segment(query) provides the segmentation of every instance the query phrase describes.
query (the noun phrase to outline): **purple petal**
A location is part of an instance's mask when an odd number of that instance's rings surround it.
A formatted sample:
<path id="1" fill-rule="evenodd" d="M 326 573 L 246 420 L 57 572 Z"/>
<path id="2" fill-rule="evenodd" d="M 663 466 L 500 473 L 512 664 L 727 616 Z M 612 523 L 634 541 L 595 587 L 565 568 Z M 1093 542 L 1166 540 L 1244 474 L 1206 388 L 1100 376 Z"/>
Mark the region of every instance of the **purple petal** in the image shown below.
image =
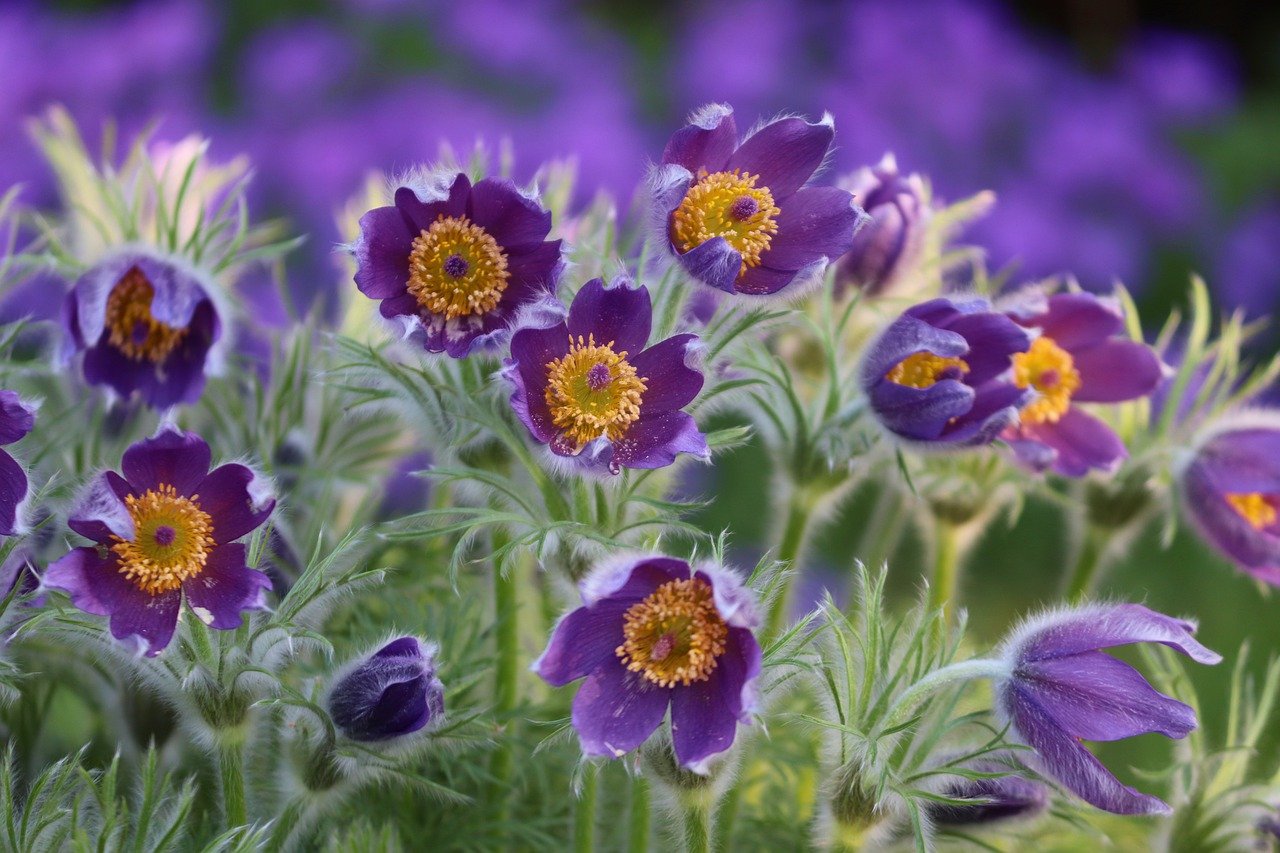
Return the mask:
<path id="1" fill-rule="evenodd" d="M 0 445 L 6 445 L 18 441 L 30 432 L 34 425 L 35 417 L 35 410 L 23 402 L 16 392 L 9 390 L 0 390 Z"/>
<path id="2" fill-rule="evenodd" d="M 546 649 L 534 666 L 535 671 L 552 686 L 560 686 L 588 675 L 600 668 L 612 657 L 616 657 L 616 650 L 623 642 L 623 616 L 628 609 L 642 599 L 642 595 L 605 599 L 591 606 L 577 608 L 562 619 L 556 626 Z"/>
<path id="3" fill-rule="evenodd" d="M 969 351 L 963 357 L 969 368 L 963 379 L 966 383 L 977 387 L 1001 375 L 1011 368 L 1013 354 L 1026 351 L 1030 345 L 1031 340 L 1026 331 L 1004 315 L 992 312 L 961 314 L 940 327 L 962 335 L 968 343 Z"/>
<path id="4" fill-rule="evenodd" d="M 691 277 L 707 285 L 729 293 L 736 293 L 735 287 L 742 264 L 741 255 L 722 237 L 715 237 L 677 256 L 680 264 Z"/>
<path id="5" fill-rule="evenodd" d="M 927 388 L 921 389 L 898 384 L 886 379 L 882 379 L 870 389 L 870 401 L 880 422 L 889 430 L 908 439 L 923 441 L 938 440 L 953 422 L 973 409 L 976 393 L 974 389 L 956 380 L 942 380 Z"/>
<path id="6" fill-rule="evenodd" d="M 1182 483 L 1182 503 L 1191 522 L 1202 537 L 1236 563 L 1267 582 L 1280 586 L 1280 575 L 1275 567 L 1280 565 L 1280 538 L 1270 531 L 1256 529 L 1227 502 L 1225 494 L 1209 476 L 1208 467 L 1204 460 L 1198 460 L 1186 469 Z M 1254 490 L 1243 489 L 1244 494 Z"/>
<path id="7" fill-rule="evenodd" d="M 514 410 L 537 440 L 546 444 L 557 433 L 546 403 L 547 365 L 568 353 L 568 328 L 562 323 L 548 328 L 523 328 L 514 333 L 511 342 L 512 363 L 503 374 L 516 386 L 510 399 Z"/>
<path id="8" fill-rule="evenodd" d="M 834 129 L 829 122 L 810 123 L 799 118 L 791 117 L 777 120 L 765 126 L 745 140 L 731 156 L 726 166 L 727 170 L 739 169 L 759 177 L 758 185 L 768 187 L 777 203 L 799 190 L 823 162 L 834 138 Z"/>
<path id="9" fill-rule="evenodd" d="M 779 270 L 763 264 L 748 268 L 734 284 L 734 291 L 743 294 L 765 296 L 779 292 L 796 280 L 808 280 L 824 262 L 820 259 L 802 270 Z"/>
<path id="10" fill-rule="evenodd" d="M 692 576 L 690 566 L 684 561 L 669 557 L 654 556 L 641 558 L 629 557 L 616 558 L 594 568 L 579 585 L 583 604 L 589 607 L 600 601 L 613 598 L 637 601 L 649 595 L 663 584 L 672 580 L 687 579 Z"/>
<path id="11" fill-rule="evenodd" d="M 1125 339 L 1112 339 L 1073 353 L 1074 366 L 1080 372 L 1081 386 L 1073 395 L 1073 399 L 1082 402 L 1112 403 L 1136 399 L 1152 394 L 1164 379 L 1164 368 L 1159 358 L 1151 348 L 1142 343 Z"/>
<path id="12" fill-rule="evenodd" d="M 1202 664 L 1215 664 L 1221 661 L 1221 656 L 1206 648 L 1193 638 L 1194 624 L 1164 615 L 1139 604 L 1120 604 L 1083 608 L 1067 612 L 1034 627 L 1016 657 L 1019 662 L 1041 661 L 1094 650 L 1142 642 L 1157 642 L 1168 646 Z"/>
<path id="13" fill-rule="evenodd" d="M 944 357 L 963 357 L 969 354 L 969 343 L 960 333 L 939 328 L 930 322 L 907 313 L 903 315 L 890 324 L 870 347 L 864 357 L 860 371 L 863 386 L 869 388 L 876 383 L 882 381 L 893 368 L 909 356 L 921 352 L 927 352 Z"/>
<path id="14" fill-rule="evenodd" d="M 120 475 L 108 470 L 92 481 L 87 490 L 80 495 L 68 521 L 68 526 L 76 533 L 100 543 L 109 543 L 114 535 L 124 539 L 131 539 L 135 534 L 133 523 L 124 501 L 126 497 L 136 492 Z"/>
<path id="15" fill-rule="evenodd" d="M 111 634 L 119 640 L 135 636 L 143 639 L 147 656 L 155 656 L 167 646 L 175 630 L 181 601 L 181 591 L 175 590 L 154 596 L 142 591 L 120 573 L 115 555 L 111 553 L 105 560 L 98 556 L 97 548 L 76 548 L 46 569 L 43 580 L 45 586 L 67 592 L 76 607 L 90 614 L 109 616 Z"/>
<path id="16" fill-rule="evenodd" d="M 370 210 L 359 220 L 361 235 L 355 246 L 357 267 L 354 279 L 359 290 L 367 296 L 376 299 L 385 299 L 405 293 L 409 274 L 408 263 L 414 236 L 400 210 L 392 206 Z"/>
<path id="17" fill-rule="evenodd" d="M 196 434 L 182 432 L 172 427 L 165 427 L 153 437 L 134 444 L 124 452 L 122 463 L 122 473 L 132 488 L 139 493 L 157 488 L 162 485 L 170 485 L 181 495 L 188 496 L 194 493 L 209 471 L 211 452 L 208 444 Z"/>
<path id="18" fill-rule="evenodd" d="M 725 653 L 718 659 L 716 668 L 707 680 L 672 690 L 671 724 L 675 753 L 681 765 L 704 773 L 707 760 L 729 748 L 733 743 L 739 722 L 748 722 L 748 710 L 752 702 L 752 684 L 761 670 L 761 650 L 750 630 L 732 627 Z"/>
<path id="19" fill-rule="evenodd" d="M 261 492 L 262 484 L 256 484 L 257 476 L 250 468 L 239 464 L 226 464 L 210 472 L 197 487 L 200 508 L 212 517 L 214 540 L 219 544 L 229 543 L 247 534 L 265 522 L 275 506 L 275 500 L 254 492 Z"/>
<path id="20" fill-rule="evenodd" d="M 809 187 L 798 191 L 783 203 L 777 221 L 778 229 L 769 248 L 761 257 L 764 265 L 779 271 L 795 271 L 821 258 L 833 260 L 845 254 L 852 247 L 855 231 L 864 214 L 853 202 L 853 197 L 846 191 L 833 187 Z"/>
<path id="21" fill-rule="evenodd" d="M 650 334 L 652 314 L 651 300 L 648 290 L 641 286 L 633 286 L 628 279 L 618 278 L 608 288 L 602 279 L 594 279 L 585 284 L 577 293 L 570 308 L 568 330 L 570 337 L 575 340 L 580 337 L 585 340 L 592 334 L 597 345 L 611 345 L 615 352 L 639 353 L 644 347 Z"/>
<path id="22" fill-rule="evenodd" d="M 190 606 L 205 623 L 217 629 L 228 630 L 237 628 L 242 624 L 242 611 L 264 607 L 264 592 L 273 587 L 266 574 L 246 567 L 246 548 L 242 543 L 218 546 L 210 553 L 203 571 L 182 585 Z"/>
<path id="23" fill-rule="evenodd" d="M 1268 494 L 1280 492 L 1280 430 L 1265 428 L 1248 428 L 1219 433 L 1202 447 L 1195 464 L 1219 492 L 1236 493 L 1258 492 Z"/>
<path id="24" fill-rule="evenodd" d="M 22 468 L 11 455 L 0 449 L 0 535 L 13 535 L 17 526 L 18 507 L 27 494 L 28 486 L 27 476 Z"/>
<path id="25" fill-rule="evenodd" d="M 531 246 L 542 242 L 550 231 L 552 217 L 551 212 L 543 209 L 536 200 L 522 195 L 514 183 L 508 179 L 486 178 L 476 183 L 472 189 L 468 203 L 468 215 L 473 222 L 483 228 L 503 247 Z"/>
<path id="26" fill-rule="evenodd" d="M 573 701 L 572 720 L 586 754 L 616 758 L 638 747 L 655 731 L 665 715 L 671 696 L 671 690 L 657 687 L 638 674 L 629 672 L 616 660 L 604 664 L 582 683 Z"/>
<path id="27" fill-rule="evenodd" d="M 401 186 L 394 194 L 395 205 L 405 218 L 413 236 L 430 227 L 440 216 L 451 217 L 462 217 L 466 214 L 467 200 L 471 191 L 470 179 L 463 173 L 458 173 L 447 187 L 443 184 L 427 188 L 422 192 L 433 200 L 424 201 L 421 194 L 413 188 Z"/>
<path id="28" fill-rule="evenodd" d="M 642 415 L 620 439 L 611 443 L 611 453 L 610 470 L 616 470 L 618 466 L 641 469 L 661 468 L 672 464 L 679 453 L 686 453 L 705 458 L 709 454 L 705 437 L 700 431 L 691 415 L 681 411 L 663 411 L 648 415 Z"/>
<path id="29" fill-rule="evenodd" d="M 1014 677 L 1019 681 L 1018 692 L 1025 701 L 1032 701 L 1067 734 L 1090 741 L 1112 741 L 1154 732 L 1173 738 L 1182 738 L 1197 727 L 1196 715 L 1192 708 L 1160 693 L 1133 667 L 1102 652 L 1089 651 L 1078 654 L 1027 663 L 1017 669 Z"/>
<path id="30" fill-rule="evenodd" d="M 1020 324 L 1030 327 L 1039 327 L 1044 335 L 1052 339 L 1061 347 L 1071 352 L 1097 345 L 1124 331 L 1124 319 L 1118 307 L 1113 302 L 1088 293 L 1060 293 L 1048 297 L 1046 311 L 1016 318 Z"/>
<path id="31" fill-rule="evenodd" d="M 1118 435 L 1106 423 L 1072 405 L 1057 423 L 1025 424 L 1019 430 L 1023 438 L 1039 442 L 1054 452 L 1052 469 L 1063 476 L 1084 477 L 1090 470 L 1113 471 L 1128 455 L 1127 450 Z"/>
<path id="32" fill-rule="evenodd" d="M 563 267 L 561 255 L 562 240 L 556 240 L 540 243 L 526 251 L 513 251 L 508 253 L 508 271 L 510 276 L 508 284 L 508 292 L 516 295 L 527 294 L 515 300 L 520 304 L 527 300 L 529 293 L 553 293 Z"/>
<path id="33" fill-rule="evenodd" d="M 1171 811 L 1163 801 L 1121 783 L 1074 737 L 1065 732 L 1033 702 L 1026 700 L 1015 683 L 1009 683 L 1001 690 L 1000 699 L 1021 739 L 1037 751 L 1031 762 L 1044 774 L 1056 779 L 1065 787 L 1095 807 L 1116 814 L 1165 814 Z"/>
<path id="34" fill-rule="evenodd" d="M 687 365 L 689 346 L 698 339 L 693 334 L 682 334 L 667 339 L 647 348 L 630 360 L 638 375 L 647 380 L 647 386 L 641 403 L 647 413 L 679 409 L 691 402 L 703 387 L 704 379 L 703 374 Z"/>
<path id="35" fill-rule="evenodd" d="M 678 164 L 694 175 L 703 170 L 709 173 L 722 171 L 734 150 L 737 140 L 737 131 L 732 109 L 721 105 L 709 105 L 691 117 L 690 124 L 675 132 L 666 145 L 661 160 L 662 164 Z"/>
<path id="36" fill-rule="evenodd" d="M 943 439 L 969 446 L 989 444 L 998 438 L 1006 429 L 1017 421 L 1019 409 L 1027 402 L 1030 395 L 1027 391 L 1005 382 L 991 381 L 977 389 L 972 406 L 968 412 L 958 417 L 944 433 Z"/>

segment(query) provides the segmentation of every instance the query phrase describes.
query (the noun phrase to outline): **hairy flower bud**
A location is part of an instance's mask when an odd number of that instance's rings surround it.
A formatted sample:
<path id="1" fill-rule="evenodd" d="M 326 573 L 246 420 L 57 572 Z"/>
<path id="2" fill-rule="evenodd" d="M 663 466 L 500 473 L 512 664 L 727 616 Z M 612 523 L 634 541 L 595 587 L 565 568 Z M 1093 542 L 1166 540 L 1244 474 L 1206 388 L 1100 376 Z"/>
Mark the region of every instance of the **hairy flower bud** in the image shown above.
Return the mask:
<path id="1" fill-rule="evenodd" d="M 434 659 L 435 647 L 410 636 L 391 641 L 335 679 L 328 700 L 328 707 L 335 723 L 345 736 L 358 741 L 380 741 L 408 735 L 421 730 L 444 713 L 444 687 L 436 675 Z"/>
<path id="2" fill-rule="evenodd" d="M 902 176 L 892 154 L 886 154 L 877 166 L 858 169 L 845 186 L 870 216 L 870 222 L 854 236 L 852 247 L 837 263 L 836 280 L 838 288 L 855 287 L 872 296 L 887 294 L 908 275 L 921 256 L 925 233 L 931 214 L 923 179 L 918 175 Z"/>

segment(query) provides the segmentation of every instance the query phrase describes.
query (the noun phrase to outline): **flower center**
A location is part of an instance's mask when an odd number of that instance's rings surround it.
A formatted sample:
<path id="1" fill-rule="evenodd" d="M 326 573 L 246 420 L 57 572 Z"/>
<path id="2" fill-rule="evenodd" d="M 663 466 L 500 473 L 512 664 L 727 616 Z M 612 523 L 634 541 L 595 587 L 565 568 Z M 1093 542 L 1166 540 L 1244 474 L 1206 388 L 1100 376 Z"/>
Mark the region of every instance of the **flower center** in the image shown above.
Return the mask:
<path id="1" fill-rule="evenodd" d="M 130 495 L 125 498 L 126 507 L 134 523 L 135 535 L 131 541 L 113 535 L 114 544 L 109 547 L 118 555 L 120 572 L 141 590 L 153 596 L 179 588 L 184 581 L 201 573 L 214 546 L 212 517 L 200 508 L 197 495 L 182 498 L 171 485 L 162 485 L 139 496 Z"/>
<path id="2" fill-rule="evenodd" d="M 1040 336 L 1033 341 L 1028 351 L 1014 354 L 1012 361 L 1013 367 L 1012 381 L 1018 388 L 1034 388 L 1040 396 L 1021 410 L 1022 422 L 1031 424 L 1056 423 L 1069 409 L 1072 397 L 1081 384 L 1081 378 L 1070 354 L 1048 337 Z"/>
<path id="3" fill-rule="evenodd" d="M 964 360 L 954 357 L 945 357 L 922 351 L 911 355 L 894 366 L 886 375 L 886 379 L 897 384 L 918 389 L 926 389 L 943 380 L 962 378 L 969 370 L 969 365 Z"/>
<path id="4" fill-rule="evenodd" d="M 1225 495 L 1225 499 L 1232 508 L 1254 528 L 1258 530 L 1264 530 L 1274 525 L 1278 517 L 1277 507 L 1270 497 L 1261 493 L 1229 493 Z"/>
<path id="5" fill-rule="evenodd" d="M 780 213 L 768 188 L 755 186 L 758 176 L 733 170 L 702 175 L 688 191 L 673 215 L 673 242 L 683 254 L 713 238 L 722 237 L 743 257 L 739 276 L 761 263 L 761 256 L 769 247 L 778 229 L 776 218 Z"/>
<path id="6" fill-rule="evenodd" d="M 508 285 L 510 275 L 506 253 L 488 232 L 465 217 L 446 217 L 442 215 L 414 239 L 409 258 L 408 290 L 426 311 L 451 319 L 472 315 L 483 315 L 496 307 Z"/>
<path id="7" fill-rule="evenodd" d="M 646 389 L 646 378 L 638 376 L 635 369 L 627 360 L 627 352 L 614 352 L 612 342 L 606 345 L 597 345 L 592 334 L 585 341 L 580 335 L 575 343 L 571 337 L 569 351 L 564 357 L 547 363 L 548 384 L 544 395 L 554 424 L 577 449 L 603 435 L 614 441 L 622 437 L 630 425 L 639 418 L 642 396 Z"/>
<path id="8" fill-rule="evenodd" d="M 105 322 L 109 343 L 130 359 L 136 361 L 162 362 L 182 341 L 188 333 L 188 328 L 170 326 L 157 320 L 150 312 L 155 290 L 149 280 L 138 268 L 134 267 L 112 288 L 107 300 Z"/>
<path id="9" fill-rule="evenodd" d="M 626 611 L 623 626 L 624 642 L 614 651 L 629 671 L 641 673 L 646 679 L 661 687 L 684 686 L 708 679 L 717 666 L 719 657 L 725 652 L 728 627 L 716 609 L 711 586 L 699 577 L 666 582 L 649 596 Z"/>

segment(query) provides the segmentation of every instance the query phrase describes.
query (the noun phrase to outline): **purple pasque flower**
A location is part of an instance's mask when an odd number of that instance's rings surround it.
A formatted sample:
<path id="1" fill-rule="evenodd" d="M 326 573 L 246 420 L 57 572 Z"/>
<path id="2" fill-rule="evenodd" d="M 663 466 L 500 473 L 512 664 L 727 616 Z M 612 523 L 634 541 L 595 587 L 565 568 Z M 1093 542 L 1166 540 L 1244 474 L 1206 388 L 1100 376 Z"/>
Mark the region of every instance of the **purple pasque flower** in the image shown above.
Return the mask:
<path id="1" fill-rule="evenodd" d="M 147 656 L 158 655 L 172 639 L 183 598 L 199 618 L 212 627 L 225 630 L 240 627 L 242 611 L 263 608 L 265 590 L 272 588 L 267 576 L 246 566 L 246 546 L 236 541 L 266 522 L 275 504 L 261 478 L 243 464 L 226 464 L 210 471 L 211 450 L 202 437 L 167 426 L 151 438 L 132 445 L 123 455 L 120 475 L 110 470 L 97 477 L 72 510 L 69 527 L 97 544 L 75 549 L 48 567 L 43 584 L 67 592 L 73 604 L 85 612 L 109 617 L 112 635 L 119 639 L 138 637 Z"/>
<path id="2" fill-rule="evenodd" d="M 327 704 L 335 725 L 350 739 L 367 742 L 386 740 L 417 732 L 442 715 L 444 710 L 444 687 L 436 673 L 435 658 L 436 646 L 407 635 L 391 641 L 334 678 Z"/>
<path id="3" fill-rule="evenodd" d="M 930 300 L 912 307 L 891 324 L 868 349 L 861 367 L 861 382 L 875 416 L 886 429 L 902 439 L 941 446 L 970 446 L 989 443 L 1017 418 L 1017 411 L 1031 395 L 1008 379 L 1013 357 L 1030 347 L 1030 335 L 1002 313 L 996 312 L 986 300 L 976 297 L 950 297 Z"/>
<path id="4" fill-rule="evenodd" d="M 161 409 L 198 400 L 209 371 L 218 364 L 222 323 L 212 294 L 216 291 L 203 274 L 181 262 L 132 249 L 108 257 L 81 275 L 66 298 L 62 317 L 72 351 L 82 353 L 84 379 L 92 385 L 105 385 L 126 398 L 137 393 L 148 406 Z"/>
<path id="5" fill-rule="evenodd" d="M 1026 760 L 1034 769 L 1054 779 L 1093 806 L 1117 814 L 1169 813 L 1166 803 L 1123 784 L 1082 745 L 1081 740 L 1112 741 L 1154 732 L 1181 739 L 1198 725 L 1193 708 L 1157 692 L 1135 668 L 1099 650 L 1146 641 L 1166 645 L 1202 664 L 1217 664 L 1222 658 L 1194 640 L 1195 623 L 1173 618 L 1135 604 L 1105 604 L 1053 611 L 1023 623 L 1005 642 L 1001 652 L 1008 672 L 996 681 L 996 703 L 999 714 L 1010 724 L 1015 737 L 1035 750 Z"/>
<path id="6" fill-rule="evenodd" d="M 1280 417 L 1270 410 L 1247 412 L 1213 426 L 1198 440 L 1188 462 L 1181 468 L 1179 482 L 1183 511 L 1202 538 L 1248 574 L 1271 585 L 1280 586 Z"/>
<path id="7" fill-rule="evenodd" d="M 852 248 L 836 262 L 836 287 L 855 287 L 870 295 L 881 295 L 891 292 L 897 284 L 912 272 L 924 249 L 926 232 L 932 213 L 923 179 L 917 174 L 905 176 L 900 173 L 894 157 L 890 152 L 875 167 L 864 167 L 855 172 L 844 185 L 868 213 L 871 220 L 854 235 Z"/>
<path id="8" fill-rule="evenodd" d="M 552 293 L 562 268 L 561 241 L 545 241 L 551 227 L 551 213 L 507 179 L 485 178 L 473 185 L 464 173 L 456 173 L 397 187 L 393 205 L 370 210 L 360 220 L 360 235 L 352 247 L 358 264 L 354 279 L 361 293 L 379 301 L 382 316 L 401 325 L 404 334 L 430 352 L 443 352 L 460 359 L 506 330 L 521 306 Z"/>
<path id="9" fill-rule="evenodd" d="M 22 466 L 6 451 L 0 449 L 0 536 L 10 536 L 17 532 L 21 525 L 21 507 L 28 494 L 28 478 Z M 23 402 L 15 391 L 0 389 L 0 445 L 7 445 L 18 441 L 30 432 L 34 425 L 35 408 Z"/>
<path id="10" fill-rule="evenodd" d="M 680 410 L 698 396 L 704 377 L 692 364 L 697 352 L 697 336 L 683 333 L 648 346 L 653 310 L 648 290 L 621 275 L 607 286 L 601 278 L 588 282 L 577 292 L 566 318 L 549 327 L 526 327 L 518 330 L 511 339 L 511 355 L 502 374 L 515 386 L 510 403 L 533 437 L 559 456 L 573 457 L 616 474 L 623 467 L 649 469 L 670 466 L 680 452 L 708 457 L 706 440 L 691 415 Z"/>
<path id="11" fill-rule="evenodd" d="M 847 252 L 865 215 L 848 192 L 834 187 L 804 187 L 826 158 L 835 134 L 829 114 L 815 124 L 796 117 L 781 117 L 764 125 L 739 142 L 731 107 L 714 103 L 692 114 L 688 125 L 673 134 L 649 180 L 655 228 L 689 276 L 725 292 L 760 296 L 778 293 L 794 283 L 814 281 L 830 261 Z"/>
<path id="12" fill-rule="evenodd" d="M 707 772 L 709 761 L 732 746 L 739 723 L 748 723 L 756 703 L 755 681 L 761 670 L 761 649 L 753 633 L 761 624 L 755 598 L 733 571 L 709 565 L 691 566 L 682 560 L 661 556 L 623 558 L 598 567 L 579 584 L 583 605 L 561 619 L 533 670 L 554 687 L 585 678 L 573 701 L 572 720 L 586 754 L 616 758 L 639 747 L 661 724 L 670 706 L 674 752 L 681 766 L 700 773 Z"/>
<path id="13" fill-rule="evenodd" d="M 942 792 L 947 798 L 975 800 L 965 805 L 937 802 L 925 802 L 925 813 L 936 826 L 959 827 L 986 825 L 1010 820 L 1034 818 L 1046 810 L 1050 797 L 1049 789 L 1041 782 L 1021 776 L 1010 765 L 990 760 L 978 760 L 967 765 L 967 769 L 986 774 L 1004 774 L 996 776 L 969 778 L 958 776 L 948 783 Z"/>
<path id="14" fill-rule="evenodd" d="M 1165 378 L 1166 368 L 1154 351 L 1144 343 L 1128 338 L 1122 311 L 1117 301 L 1081 291 L 1048 295 L 1033 293 L 1026 302 L 1007 313 L 1022 326 L 1040 330 L 1027 351 L 1013 356 L 1013 383 L 1036 394 L 1022 409 L 1017 424 L 1009 425 L 1003 436 L 1023 463 L 1036 470 L 1051 470 L 1066 476 L 1080 477 L 1095 469 L 1110 472 L 1128 455 L 1123 442 L 1107 424 L 1075 404 L 1080 403 L 1117 403 L 1151 395 Z"/>

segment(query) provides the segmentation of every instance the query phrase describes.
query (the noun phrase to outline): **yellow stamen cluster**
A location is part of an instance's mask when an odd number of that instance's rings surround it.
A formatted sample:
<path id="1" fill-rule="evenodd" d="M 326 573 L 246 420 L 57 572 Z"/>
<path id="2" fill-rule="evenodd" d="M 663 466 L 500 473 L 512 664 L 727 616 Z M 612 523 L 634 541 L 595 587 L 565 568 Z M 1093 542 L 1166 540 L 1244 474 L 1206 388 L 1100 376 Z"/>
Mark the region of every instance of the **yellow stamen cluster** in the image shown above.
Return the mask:
<path id="1" fill-rule="evenodd" d="M 603 435 L 616 442 L 640 416 L 642 398 L 647 386 L 647 378 L 638 376 L 635 369 L 627 360 L 628 353 L 613 351 L 613 342 L 603 345 L 596 345 L 592 334 L 585 341 L 580 335 L 575 342 L 571 339 L 569 353 L 546 364 L 548 381 L 545 398 L 555 426 L 579 448 Z"/>
<path id="2" fill-rule="evenodd" d="M 761 263 L 761 255 L 769 248 L 778 228 L 776 220 L 780 213 L 768 188 L 755 186 L 758 176 L 733 170 L 700 175 L 699 180 L 690 188 L 674 213 L 672 222 L 673 242 L 681 252 L 687 252 L 711 239 L 722 237 L 743 257 L 739 276 Z"/>
<path id="3" fill-rule="evenodd" d="M 179 588 L 184 581 L 201 573 L 214 546 L 212 517 L 199 508 L 198 495 L 183 498 L 171 485 L 162 485 L 139 496 L 130 495 L 125 498 L 126 507 L 134 523 L 135 535 L 131 541 L 115 536 L 111 549 L 118 555 L 119 571 L 141 590 L 153 596 Z"/>
<path id="4" fill-rule="evenodd" d="M 1018 388 L 1034 388 L 1040 396 L 1021 410 L 1021 421 L 1030 424 L 1057 423 L 1070 407 L 1072 396 L 1081 386 L 1081 377 L 1074 365 L 1072 356 L 1048 337 L 1040 336 L 1033 341 L 1028 351 L 1014 354 L 1012 361 L 1013 367 L 1012 380 Z"/>
<path id="5" fill-rule="evenodd" d="M 715 606 L 712 587 L 698 577 L 666 582 L 642 601 L 630 607 L 624 615 L 624 642 L 614 651 L 624 665 L 660 687 L 685 686 L 708 679 L 717 666 L 719 657 L 725 652 L 728 628 Z"/>
<path id="6" fill-rule="evenodd" d="M 968 372 L 969 364 L 960 358 L 939 356 L 932 353 L 922 351 L 909 356 L 891 369 L 886 375 L 886 379 L 897 384 L 918 389 L 926 389 L 936 384 L 945 372 L 958 371 L 962 375 Z"/>
<path id="7" fill-rule="evenodd" d="M 1272 526 L 1276 523 L 1278 516 L 1277 508 L 1269 497 L 1261 493 L 1228 493 L 1225 497 L 1232 508 L 1254 528 L 1258 530 L 1264 530 Z"/>
<path id="8" fill-rule="evenodd" d="M 147 277 L 135 266 L 112 289 L 107 300 L 105 322 L 109 343 L 131 360 L 158 363 L 164 360 L 181 342 L 187 334 L 188 328 L 170 326 L 156 319 L 150 312 L 155 290 Z"/>
<path id="9" fill-rule="evenodd" d="M 407 289 L 425 311 L 450 319 L 487 313 L 496 307 L 508 285 L 510 275 L 506 253 L 488 232 L 465 217 L 446 217 L 442 215 L 414 239 L 410 253 Z"/>

